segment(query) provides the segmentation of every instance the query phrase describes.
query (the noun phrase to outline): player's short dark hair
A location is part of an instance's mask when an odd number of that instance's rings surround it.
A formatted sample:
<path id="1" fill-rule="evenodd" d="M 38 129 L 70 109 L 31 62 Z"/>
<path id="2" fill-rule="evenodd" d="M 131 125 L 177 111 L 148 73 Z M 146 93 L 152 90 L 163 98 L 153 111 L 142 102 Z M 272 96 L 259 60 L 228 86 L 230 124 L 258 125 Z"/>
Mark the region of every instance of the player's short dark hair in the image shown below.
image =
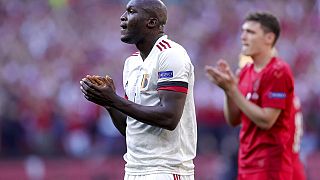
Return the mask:
<path id="1" fill-rule="evenodd" d="M 271 32 L 275 34 L 275 38 L 273 44 L 274 46 L 276 42 L 280 35 L 280 25 L 279 21 L 276 16 L 268 12 L 254 12 L 249 14 L 248 14 L 245 19 L 245 21 L 255 21 L 261 24 L 262 28 L 265 33 L 267 33 Z"/>

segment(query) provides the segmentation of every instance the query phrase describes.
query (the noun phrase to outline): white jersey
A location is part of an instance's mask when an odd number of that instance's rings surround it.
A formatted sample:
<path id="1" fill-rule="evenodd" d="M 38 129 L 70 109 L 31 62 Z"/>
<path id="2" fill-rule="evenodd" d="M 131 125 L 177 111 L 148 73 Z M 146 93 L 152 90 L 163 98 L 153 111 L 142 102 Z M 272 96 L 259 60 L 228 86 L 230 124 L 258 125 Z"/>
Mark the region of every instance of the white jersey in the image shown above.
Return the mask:
<path id="1" fill-rule="evenodd" d="M 127 98 L 131 101 L 146 106 L 156 106 L 160 104 L 158 90 L 164 90 L 181 92 L 187 94 L 186 100 L 182 116 L 176 128 L 172 131 L 142 123 L 128 116 L 127 121 L 126 136 L 127 152 L 124 156 L 126 163 L 125 168 L 126 174 L 139 175 L 162 173 L 169 173 L 183 175 L 190 175 L 194 174 L 194 167 L 193 160 L 196 154 L 197 130 L 194 101 L 193 93 L 194 79 L 194 68 L 187 53 L 183 47 L 176 43 L 170 40 L 165 35 L 158 39 L 147 58 L 143 61 L 139 53 L 135 53 L 125 61 L 123 75 L 123 84 Z"/>

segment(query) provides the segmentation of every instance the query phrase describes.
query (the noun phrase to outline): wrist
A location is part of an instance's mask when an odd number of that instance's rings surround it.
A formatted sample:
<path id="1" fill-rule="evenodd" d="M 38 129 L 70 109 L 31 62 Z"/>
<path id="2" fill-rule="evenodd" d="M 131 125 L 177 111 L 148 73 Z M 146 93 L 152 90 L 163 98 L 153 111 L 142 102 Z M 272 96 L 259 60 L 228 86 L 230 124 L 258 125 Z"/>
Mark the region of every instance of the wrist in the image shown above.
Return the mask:
<path id="1" fill-rule="evenodd" d="M 112 95 L 109 96 L 109 100 L 107 104 L 105 106 L 106 109 L 109 110 L 113 108 L 115 108 L 116 105 L 119 100 L 119 96 L 114 92 L 113 91 Z"/>
<path id="2" fill-rule="evenodd" d="M 238 89 L 239 88 L 235 85 L 234 85 L 229 88 L 230 89 L 225 90 L 226 95 L 230 97 L 231 97 L 235 94 L 237 93 Z"/>

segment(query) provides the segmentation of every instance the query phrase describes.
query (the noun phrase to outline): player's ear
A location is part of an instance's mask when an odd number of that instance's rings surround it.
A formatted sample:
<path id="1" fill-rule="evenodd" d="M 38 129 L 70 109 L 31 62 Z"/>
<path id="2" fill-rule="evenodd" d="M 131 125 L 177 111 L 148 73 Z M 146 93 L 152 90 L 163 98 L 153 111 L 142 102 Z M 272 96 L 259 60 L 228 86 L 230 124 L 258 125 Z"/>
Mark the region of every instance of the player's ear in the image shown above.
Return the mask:
<path id="1" fill-rule="evenodd" d="M 272 45 L 275 39 L 275 34 L 271 32 L 267 33 L 266 33 L 265 37 L 267 44 L 271 44 Z"/>
<path id="2" fill-rule="evenodd" d="M 157 26 L 159 21 L 158 20 L 157 18 L 151 18 L 148 20 L 147 27 L 151 29 L 152 28 L 153 28 Z"/>

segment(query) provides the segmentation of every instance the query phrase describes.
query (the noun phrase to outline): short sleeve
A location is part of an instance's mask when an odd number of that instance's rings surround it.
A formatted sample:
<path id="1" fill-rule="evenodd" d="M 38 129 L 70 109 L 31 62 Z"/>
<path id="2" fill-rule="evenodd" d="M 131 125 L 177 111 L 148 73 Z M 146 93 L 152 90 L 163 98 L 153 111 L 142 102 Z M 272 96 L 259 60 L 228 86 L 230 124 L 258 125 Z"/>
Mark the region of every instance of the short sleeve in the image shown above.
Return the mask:
<path id="1" fill-rule="evenodd" d="M 157 88 L 159 90 L 166 90 L 187 93 L 188 89 L 188 81 L 190 74 L 192 70 L 192 65 L 189 57 L 185 51 L 174 49 L 168 49 L 160 55 L 158 71 L 158 75 Z"/>
<path id="2" fill-rule="evenodd" d="M 289 97 L 290 99 L 292 95 L 294 90 L 293 80 L 292 76 L 289 71 L 285 68 L 281 68 L 283 69 L 276 70 L 272 72 L 265 82 L 266 87 L 265 90 L 262 95 L 262 107 L 270 107 L 274 108 L 285 109 L 286 105 L 286 102 Z"/>
<path id="3" fill-rule="evenodd" d="M 129 57 L 128 60 L 127 58 L 124 64 L 123 73 L 123 84 L 124 92 L 127 92 L 126 90 L 128 85 L 129 68 L 128 66 L 130 65 L 128 65 Z M 128 98 L 128 97 L 126 93 L 124 95 L 124 96 L 127 100 Z"/>

